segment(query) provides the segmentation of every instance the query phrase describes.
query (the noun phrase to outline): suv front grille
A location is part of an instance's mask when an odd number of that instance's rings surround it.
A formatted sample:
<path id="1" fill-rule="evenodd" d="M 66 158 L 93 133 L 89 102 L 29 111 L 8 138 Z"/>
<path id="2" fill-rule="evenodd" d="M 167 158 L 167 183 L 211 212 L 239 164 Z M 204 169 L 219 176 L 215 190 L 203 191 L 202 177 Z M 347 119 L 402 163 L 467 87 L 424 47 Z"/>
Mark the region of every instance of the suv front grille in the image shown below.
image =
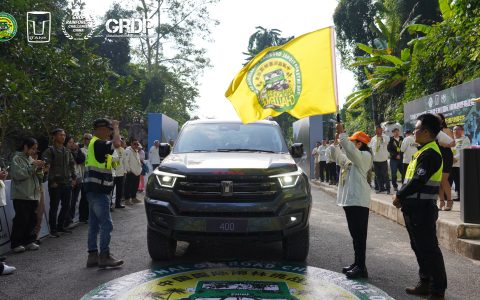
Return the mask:
<path id="1" fill-rule="evenodd" d="M 270 201 L 275 197 L 278 191 L 278 185 L 275 179 L 271 179 L 267 177 L 255 176 L 245 176 L 233 178 L 232 177 L 210 176 L 190 176 L 176 182 L 175 192 L 184 199 L 193 200 L 216 200 L 224 202 L 253 201 Z M 222 181 L 232 181 L 231 193 L 224 193 L 222 190 Z"/>

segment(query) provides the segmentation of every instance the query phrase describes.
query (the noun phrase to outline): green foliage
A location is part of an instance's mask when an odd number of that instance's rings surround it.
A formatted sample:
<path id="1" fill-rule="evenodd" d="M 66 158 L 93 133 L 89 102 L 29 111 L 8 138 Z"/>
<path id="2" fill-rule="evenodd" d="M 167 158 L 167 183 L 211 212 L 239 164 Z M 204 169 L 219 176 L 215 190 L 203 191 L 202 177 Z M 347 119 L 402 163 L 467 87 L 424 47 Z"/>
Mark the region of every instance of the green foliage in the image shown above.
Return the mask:
<path id="1" fill-rule="evenodd" d="M 480 21 L 480 1 L 457 0 L 454 5 L 448 5 L 448 1 L 440 0 L 440 6 L 445 14 L 443 22 L 433 25 L 427 33 L 416 45 L 411 68 L 406 85 L 405 97 L 401 100 L 406 102 L 428 94 L 460 84 L 476 78 L 480 76 L 480 29 L 478 25 Z"/>
<path id="2" fill-rule="evenodd" d="M 1 151 L 5 154 L 10 153 L 21 138 L 31 135 L 45 141 L 51 129 L 55 127 L 62 127 L 71 135 L 78 137 L 83 133 L 91 130 L 91 124 L 94 119 L 100 117 L 108 117 L 120 120 L 122 125 L 140 122 L 148 111 L 165 113 L 182 123 L 190 118 L 189 114 L 195 107 L 195 98 L 199 95 L 195 85 L 195 78 L 188 75 L 190 68 L 202 69 L 208 65 L 208 60 L 201 49 L 190 49 L 188 54 L 182 50 L 178 54 L 194 60 L 189 66 L 184 68 L 188 63 L 169 63 L 159 60 L 155 67 L 144 62 L 138 63 L 139 59 L 132 60 L 133 52 L 128 38 L 107 38 L 100 28 L 92 39 L 85 41 L 66 40 L 61 30 L 61 22 L 69 8 L 66 0 L 7 0 L 2 3 L 2 11 L 6 11 L 15 16 L 19 27 L 15 38 L 2 44 L 0 48 L 0 72 L 2 76 L 0 83 L 0 135 Z M 203 6 L 189 6 L 193 1 L 167 1 L 178 5 L 164 7 L 163 12 L 169 11 L 175 15 L 179 25 L 168 30 L 164 28 L 161 36 L 173 38 L 167 39 L 180 49 L 191 46 L 184 41 L 192 39 L 194 33 L 200 31 L 207 35 L 209 22 L 193 22 L 188 16 L 201 16 L 212 1 L 203 1 Z M 50 44 L 31 44 L 27 42 L 26 13 L 33 10 L 52 12 L 52 35 Z M 136 12 L 124 10 L 115 4 L 106 14 L 104 19 L 133 16 Z"/>
<path id="3" fill-rule="evenodd" d="M 433 28 L 431 24 L 442 20 L 441 10 L 447 20 L 456 19 L 457 3 L 453 5 L 447 0 L 384 0 L 370 1 L 340 0 L 334 17 L 334 21 L 337 28 L 337 44 L 342 56 L 342 62 L 355 73 L 358 83 L 356 91 L 349 96 L 346 103 L 347 127 L 357 128 L 362 122 L 357 119 L 363 117 L 371 120 L 375 123 L 379 123 L 385 120 L 402 121 L 403 102 L 413 94 L 413 87 L 421 88 L 425 85 L 417 83 L 410 84 L 410 88 L 406 90 L 407 81 L 411 82 L 413 78 L 412 70 L 414 65 L 417 70 L 425 68 L 425 62 L 432 62 L 433 56 L 419 58 L 418 53 L 431 46 L 425 44 L 424 40 Z M 425 81 L 435 81 L 436 76 L 444 76 L 440 70 L 436 70 L 440 71 Z M 439 84 L 430 84 L 431 89 L 436 89 Z M 439 47 L 445 48 L 441 41 L 436 41 Z M 418 76 L 418 80 L 425 77 L 426 68 L 423 75 Z M 428 64 L 427 68 L 431 70 L 432 66 Z"/>

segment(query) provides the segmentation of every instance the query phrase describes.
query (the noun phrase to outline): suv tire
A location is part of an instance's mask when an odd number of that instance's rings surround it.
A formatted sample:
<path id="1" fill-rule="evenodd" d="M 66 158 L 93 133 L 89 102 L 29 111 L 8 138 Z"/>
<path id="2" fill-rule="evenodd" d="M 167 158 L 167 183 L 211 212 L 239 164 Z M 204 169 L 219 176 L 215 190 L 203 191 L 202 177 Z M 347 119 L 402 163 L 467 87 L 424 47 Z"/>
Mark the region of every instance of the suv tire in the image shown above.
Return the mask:
<path id="1" fill-rule="evenodd" d="M 148 250 L 151 258 L 155 261 L 166 260 L 174 258 L 176 250 L 177 241 L 173 239 L 164 236 L 150 228 L 147 228 L 147 238 Z"/>
<path id="2" fill-rule="evenodd" d="M 283 238 L 283 252 L 285 260 L 294 261 L 305 261 L 308 255 L 309 251 L 309 227 L 307 226 L 306 228 L 287 237 Z"/>

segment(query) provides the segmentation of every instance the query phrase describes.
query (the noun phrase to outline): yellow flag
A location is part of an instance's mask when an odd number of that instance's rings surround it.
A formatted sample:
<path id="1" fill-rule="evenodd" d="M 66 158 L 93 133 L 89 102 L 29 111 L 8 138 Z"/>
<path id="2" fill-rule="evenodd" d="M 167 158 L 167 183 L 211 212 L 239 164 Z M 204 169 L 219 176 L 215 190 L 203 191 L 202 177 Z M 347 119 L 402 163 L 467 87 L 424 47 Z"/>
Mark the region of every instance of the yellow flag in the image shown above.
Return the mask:
<path id="1" fill-rule="evenodd" d="M 233 80 L 225 94 L 232 104 L 244 124 L 264 119 L 269 116 L 277 116 L 286 111 L 298 119 L 313 115 L 328 114 L 336 111 L 336 89 L 333 46 L 333 28 L 327 27 L 298 37 L 281 46 L 267 48 L 254 57 L 248 64 L 243 67 Z"/>

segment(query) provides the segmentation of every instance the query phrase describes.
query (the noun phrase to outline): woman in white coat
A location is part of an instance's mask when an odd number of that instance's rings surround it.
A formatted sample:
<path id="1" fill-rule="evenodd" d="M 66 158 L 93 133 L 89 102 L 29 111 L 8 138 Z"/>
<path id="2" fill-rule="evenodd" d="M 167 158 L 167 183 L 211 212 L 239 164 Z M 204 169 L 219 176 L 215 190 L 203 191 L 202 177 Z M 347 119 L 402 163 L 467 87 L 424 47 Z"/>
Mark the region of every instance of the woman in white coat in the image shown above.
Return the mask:
<path id="1" fill-rule="evenodd" d="M 346 135 L 342 124 L 337 124 L 337 146 L 335 149 L 335 159 L 337 163 L 341 168 L 337 198 L 337 204 L 344 208 L 350 233 L 353 240 L 355 255 L 354 263 L 342 270 L 348 278 L 368 278 L 368 274 L 365 262 L 365 256 L 369 213 L 370 193 L 370 187 L 368 179 L 372 165 L 373 157 L 370 149 L 368 145 L 370 138 L 366 133 L 360 131 L 355 133 L 350 137 Z M 344 153 L 338 148 L 338 142 L 343 147 Z"/>

